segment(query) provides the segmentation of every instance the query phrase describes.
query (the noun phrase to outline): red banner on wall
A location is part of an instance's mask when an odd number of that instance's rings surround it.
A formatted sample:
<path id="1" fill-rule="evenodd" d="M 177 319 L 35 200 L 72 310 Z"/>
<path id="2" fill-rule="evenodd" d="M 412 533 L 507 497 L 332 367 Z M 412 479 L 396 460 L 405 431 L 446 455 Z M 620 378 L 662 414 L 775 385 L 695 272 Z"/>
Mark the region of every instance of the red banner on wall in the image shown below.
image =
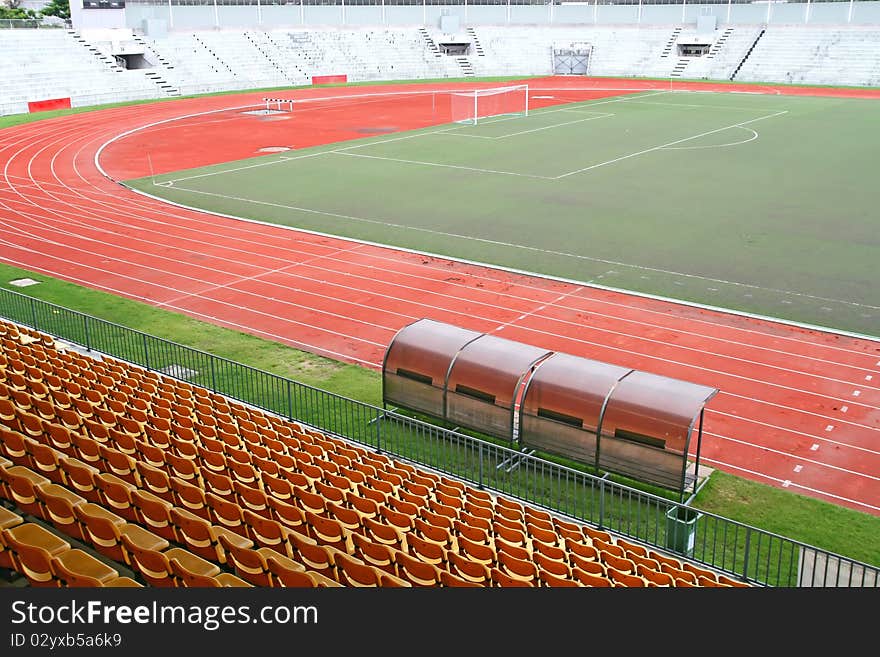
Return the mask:
<path id="1" fill-rule="evenodd" d="M 315 85 L 335 83 L 347 83 L 347 75 L 343 74 L 344 75 L 326 75 L 312 76 L 312 84 Z"/>
<path id="2" fill-rule="evenodd" d="M 67 109 L 71 108 L 71 101 L 69 97 L 59 98 L 28 102 L 28 111 L 31 113 L 59 109 Z"/>

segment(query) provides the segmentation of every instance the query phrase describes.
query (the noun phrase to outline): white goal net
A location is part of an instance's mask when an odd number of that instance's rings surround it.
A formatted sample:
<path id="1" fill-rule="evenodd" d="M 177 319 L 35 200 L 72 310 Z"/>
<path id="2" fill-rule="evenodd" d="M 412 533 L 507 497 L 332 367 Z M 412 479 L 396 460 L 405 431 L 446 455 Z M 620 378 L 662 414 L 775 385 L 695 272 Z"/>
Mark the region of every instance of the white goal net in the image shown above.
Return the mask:
<path id="1" fill-rule="evenodd" d="M 474 90 L 465 92 L 452 92 L 451 97 L 451 113 L 453 122 L 469 124 L 476 124 L 480 121 L 493 117 L 504 116 L 527 116 L 529 102 L 528 85 L 515 85 L 504 87 Z"/>

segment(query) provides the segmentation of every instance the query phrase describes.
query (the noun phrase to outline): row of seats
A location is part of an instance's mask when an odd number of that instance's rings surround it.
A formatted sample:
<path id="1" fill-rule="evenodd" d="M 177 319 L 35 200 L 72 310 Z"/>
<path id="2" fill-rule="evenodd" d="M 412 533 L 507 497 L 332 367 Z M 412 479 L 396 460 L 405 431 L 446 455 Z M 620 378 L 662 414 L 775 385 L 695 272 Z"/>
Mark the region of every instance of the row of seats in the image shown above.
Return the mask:
<path id="1" fill-rule="evenodd" d="M 603 577 L 607 583 L 622 585 L 671 585 L 700 577 L 725 586 L 708 568 L 677 579 L 643 548 L 638 556 L 649 561 L 637 564 L 609 534 L 500 496 L 496 497 L 451 478 L 428 472 L 226 399 L 209 391 L 110 359 L 98 361 L 54 349 L 51 342 L 38 334 L 23 339 L 12 330 L 0 339 L 0 358 L 5 358 L 0 390 L 0 416 L 10 429 L 3 441 L 8 454 L 95 503 L 105 504 L 114 513 L 174 537 L 172 511 L 188 514 L 238 537 L 301 559 L 298 535 L 371 565 L 355 551 L 355 535 L 391 552 L 383 558 L 398 564 L 413 556 L 453 577 L 453 563 L 464 559 L 484 565 L 483 585 L 500 585 L 513 571 L 525 583 L 549 585 L 555 578 L 583 584 L 582 573 Z M 342 575 L 326 555 L 314 560 L 332 580 Z M 82 407 L 87 418 L 66 418 L 63 412 Z M 409 581 L 396 567 L 384 574 Z M 665 568 L 686 572 L 679 559 Z M 215 555 L 223 566 L 223 545 Z M 547 572 L 542 580 L 536 562 Z"/>

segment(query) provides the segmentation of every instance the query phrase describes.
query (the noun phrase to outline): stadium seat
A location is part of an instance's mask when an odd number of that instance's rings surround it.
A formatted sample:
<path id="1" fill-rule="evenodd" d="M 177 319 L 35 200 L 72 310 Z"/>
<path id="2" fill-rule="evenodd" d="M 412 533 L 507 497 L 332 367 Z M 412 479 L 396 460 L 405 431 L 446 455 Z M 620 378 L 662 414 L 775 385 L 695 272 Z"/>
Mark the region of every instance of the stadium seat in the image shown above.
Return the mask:
<path id="1" fill-rule="evenodd" d="M 235 492 L 233 479 L 225 474 L 217 473 L 202 466 L 201 471 L 203 486 L 206 493 L 211 493 L 230 502 L 236 502 L 237 498 Z"/>
<path id="2" fill-rule="evenodd" d="M 52 483 L 50 479 L 22 465 L 16 465 L 4 470 L 11 499 L 21 511 L 39 518 L 44 518 L 43 506 L 38 499 L 35 488 L 39 485 Z"/>
<path id="3" fill-rule="evenodd" d="M 567 577 L 563 577 L 540 568 L 539 567 L 538 574 L 539 581 L 542 586 L 553 587 L 580 587 L 584 585 L 580 581 Z"/>
<path id="4" fill-rule="evenodd" d="M 142 482 L 141 487 L 151 493 L 173 504 L 174 502 L 174 494 L 172 489 L 169 475 L 164 470 L 150 466 L 141 461 L 135 461 L 136 469 Z"/>
<path id="5" fill-rule="evenodd" d="M 235 502 L 226 499 L 209 492 L 205 496 L 206 501 L 211 523 L 218 526 L 234 532 L 243 536 L 247 536 L 247 529 L 244 523 L 241 507 Z"/>
<path id="6" fill-rule="evenodd" d="M 113 581 L 119 579 L 119 572 L 102 561 L 80 549 L 75 548 L 50 558 L 50 568 L 56 580 L 58 580 L 61 586 L 70 587 L 85 587 L 94 585 L 96 581 L 102 586 L 107 586 Z"/>
<path id="7" fill-rule="evenodd" d="M 648 586 L 647 580 L 634 573 L 636 572 L 629 573 L 621 571 L 609 565 L 606 570 L 606 574 L 615 584 L 615 586 L 634 587 L 644 587 Z"/>
<path id="8" fill-rule="evenodd" d="M 475 561 L 457 553 L 450 551 L 447 556 L 448 558 L 448 568 L 449 572 L 458 577 L 469 582 L 482 586 L 491 586 L 491 579 L 490 566 L 485 563 Z"/>
<path id="9" fill-rule="evenodd" d="M 534 584 L 525 580 L 513 577 L 506 572 L 494 566 L 490 571 L 491 575 L 491 585 L 494 587 L 534 587 Z"/>
<path id="10" fill-rule="evenodd" d="M 336 555 L 340 552 L 328 546 L 303 542 L 298 542 L 297 547 L 297 555 L 296 560 L 304 565 L 306 569 L 320 574 L 327 578 L 338 582 L 338 577 L 336 561 Z"/>
<path id="11" fill-rule="evenodd" d="M 178 507 L 171 507 L 170 512 L 171 520 L 179 543 L 189 551 L 207 560 L 221 565 L 225 563 L 225 552 L 219 542 L 219 535 L 224 534 L 240 545 L 250 547 L 254 544 L 252 540 L 223 527 L 211 523 L 198 516 Z"/>
<path id="12" fill-rule="evenodd" d="M 129 557 L 130 566 L 149 587 L 172 587 L 176 586 L 175 578 L 170 565 L 169 558 L 174 557 L 181 559 L 189 558 L 194 555 L 179 547 L 171 547 L 161 551 L 152 549 L 148 549 L 138 544 L 126 535 L 122 535 L 123 546 Z M 219 567 L 213 566 L 219 572 Z"/>
<path id="13" fill-rule="evenodd" d="M 442 587 L 476 587 L 480 588 L 485 586 L 484 585 L 469 581 L 456 576 L 448 571 L 443 570 L 440 574 L 440 582 Z"/>
<path id="14" fill-rule="evenodd" d="M 549 573 L 557 577 L 566 578 L 570 577 L 570 567 L 567 561 L 561 558 L 553 558 L 541 552 L 533 552 L 534 565 L 540 570 Z"/>
<path id="15" fill-rule="evenodd" d="M 432 564 L 427 563 L 403 551 L 397 551 L 394 558 L 398 568 L 398 576 L 417 587 L 436 587 L 441 585 L 440 574 L 442 569 Z"/>
<path id="16" fill-rule="evenodd" d="M 211 520 L 211 513 L 205 495 L 205 490 L 200 486 L 174 476 L 170 478 L 170 484 L 173 494 L 174 505 L 184 509 L 194 514 L 207 520 Z"/>
<path id="17" fill-rule="evenodd" d="M 267 560 L 267 564 L 272 575 L 272 587 L 279 587 L 304 588 L 316 588 L 319 586 L 318 581 L 314 574 L 302 568 L 301 564 L 295 564 L 295 567 L 291 567 L 292 562 L 281 557 L 268 556 Z"/>
<path id="18" fill-rule="evenodd" d="M 532 560 L 519 559 L 504 551 L 499 551 L 497 568 L 514 579 L 518 579 L 528 583 L 534 586 L 538 586 L 538 572 L 536 564 Z"/>
<path id="19" fill-rule="evenodd" d="M 59 584 L 51 569 L 51 558 L 71 549 L 70 543 L 62 539 L 37 523 L 27 522 L 1 530 L 2 541 L 6 548 L 11 554 L 12 568 L 26 577 L 31 586 L 58 586 Z"/>
<path id="20" fill-rule="evenodd" d="M 572 570 L 572 577 L 581 583 L 582 585 L 590 587 L 613 587 L 614 583 L 611 579 L 604 575 L 595 574 L 586 572 L 578 568 L 574 567 Z"/>
<path id="21" fill-rule="evenodd" d="M 609 532 L 592 527 L 588 525 L 583 525 L 582 528 L 584 535 L 588 538 L 592 540 L 598 539 L 607 543 L 613 543 L 613 537 Z"/>
<path id="22" fill-rule="evenodd" d="M 81 541 L 85 539 L 73 509 L 76 505 L 86 503 L 86 499 L 67 488 L 56 484 L 46 484 L 36 487 L 35 492 L 38 500 L 42 507 L 43 518 L 51 524 L 56 529 L 69 536 Z"/>
<path id="23" fill-rule="evenodd" d="M 243 547 L 228 539 L 227 535 L 220 535 L 219 540 L 226 554 L 227 565 L 232 568 L 239 577 L 258 587 L 271 587 L 273 583 L 272 575 L 267 562 L 268 557 L 272 557 L 278 560 L 287 558 L 288 568 L 305 570 L 305 567 L 284 556 L 274 549 L 262 547 L 255 548 Z"/>
<path id="24" fill-rule="evenodd" d="M 397 575 L 397 566 L 395 562 L 395 558 L 396 550 L 389 546 L 374 542 L 362 534 L 354 531 L 351 535 L 353 550 L 353 556 L 357 557 L 363 562 L 391 575 Z"/>
<path id="25" fill-rule="evenodd" d="M 202 573 L 209 566 L 208 561 L 193 568 L 193 559 L 182 560 L 175 557 L 169 557 L 169 564 L 177 586 L 189 588 L 222 587 L 248 587 L 253 585 L 233 574 L 226 572 L 221 572 L 211 575 Z"/>
<path id="26" fill-rule="evenodd" d="M 95 475 L 95 484 L 99 491 L 99 498 L 101 505 L 114 513 L 131 522 L 137 522 L 137 513 L 132 500 L 132 494 L 138 488 L 129 482 L 109 473 L 100 472 Z"/>
<path id="27" fill-rule="evenodd" d="M 371 565 L 365 563 L 359 559 L 343 553 L 336 555 L 337 570 L 340 584 L 351 587 L 377 587 L 381 586 L 381 575 L 383 571 L 378 570 Z"/>
<path id="28" fill-rule="evenodd" d="M 464 536 L 457 537 L 458 553 L 471 561 L 475 561 L 484 565 L 488 568 L 493 568 L 497 563 L 497 555 L 495 549 L 489 546 L 471 541 Z"/>
<path id="29" fill-rule="evenodd" d="M 399 529 L 376 518 L 365 518 L 363 522 L 363 528 L 365 536 L 374 542 L 396 549 L 400 549 L 403 545 L 404 541 L 404 535 Z"/>
<path id="30" fill-rule="evenodd" d="M 307 525 L 309 530 L 309 535 L 313 538 L 320 544 L 338 549 L 338 550 L 351 554 L 353 550 L 349 531 L 344 528 L 340 522 L 333 518 L 322 516 L 307 510 L 305 512 Z"/>
<path id="31" fill-rule="evenodd" d="M 669 587 L 674 586 L 674 580 L 672 576 L 667 573 L 660 572 L 657 570 L 652 569 L 641 563 L 637 563 L 636 571 L 639 576 L 646 580 L 649 586 L 662 587 Z"/>

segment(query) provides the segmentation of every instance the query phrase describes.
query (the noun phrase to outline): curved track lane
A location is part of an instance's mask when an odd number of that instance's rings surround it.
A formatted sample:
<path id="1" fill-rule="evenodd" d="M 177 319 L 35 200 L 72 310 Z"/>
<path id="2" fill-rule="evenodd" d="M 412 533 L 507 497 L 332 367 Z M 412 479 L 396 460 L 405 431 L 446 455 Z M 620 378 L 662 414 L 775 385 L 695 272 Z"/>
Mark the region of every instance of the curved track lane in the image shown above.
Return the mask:
<path id="1" fill-rule="evenodd" d="M 707 406 L 701 462 L 734 474 L 880 516 L 880 342 L 505 271 L 180 208 L 124 189 L 115 180 L 144 174 L 144 165 L 110 148 L 95 160 L 101 146 L 126 131 L 207 111 L 261 104 L 262 94 L 243 94 L 114 108 L 26 124 L 0 131 L 0 256 L 2 262 L 141 301 L 320 354 L 377 369 L 389 340 L 400 327 L 424 316 L 544 347 L 717 387 L 721 391 Z M 223 146 L 223 113 L 216 112 L 216 148 L 205 151 L 175 142 L 173 129 L 161 140 L 151 166 L 166 170 L 254 155 L 255 142 L 242 134 Z M 301 136 L 315 144 L 364 136 L 342 131 Z M 328 89 L 296 90 L 297 97 L 329 95 Z M 356 88 L 338 88 L 331 93 L 354 96 Z M 204 117 L 183 119 L 205 130 Z M 371 94 L 400 88 L 370 87 Z"/>

